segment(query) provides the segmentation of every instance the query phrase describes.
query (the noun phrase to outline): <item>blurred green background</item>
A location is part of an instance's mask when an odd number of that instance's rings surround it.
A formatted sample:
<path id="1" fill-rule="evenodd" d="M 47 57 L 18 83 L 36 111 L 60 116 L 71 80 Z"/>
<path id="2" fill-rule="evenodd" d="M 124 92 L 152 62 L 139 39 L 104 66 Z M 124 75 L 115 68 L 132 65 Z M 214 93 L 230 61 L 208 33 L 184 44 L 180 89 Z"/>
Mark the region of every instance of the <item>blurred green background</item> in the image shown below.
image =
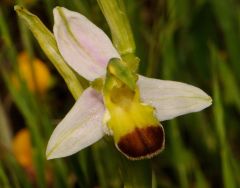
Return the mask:
<path id="1" fill-rule="evenodd" d="M 85 149 L 74 155 L 66 158 L 46 161 L 45 152 L 47 142 L 55 126 L 64 116 L 74 103 L 74 99 L 69 92 L 63 80 L 43 52 L 27 27 L 17 16 L 13 7 L 17 3 L 23 5 L 42 20 L 45 25 L 52 31 L 53 23 L 52 9 L 56 6 L 63 6 L 69 9 L 80 12 L 105 31 L 110 36 L 109 28 L 96 0 L 22 0 L 18 2 L 10 0 L 0 0 L 0 188 L 54 187 L 58 188 L 77 187 L 85 188 L 90 187 L 135 187 L 172 188 L 176 187 L 189 188 L 201 188 L 216 187 L 235 188 L 240 187 L 240 92 L 239 88 L 240 78 L 240 0 L 140 0 L 124 1 L 127 13 L 133 32 L 137 48 L 136 54 L 141 60 L 139 72 L 150 77 L 182 81 L 196 86 L 207 92 L 213 99 L 213 105 L 201 112 L 187 115 L 162 123 L 166 133 L 166 150 L 156 157 L 148 161 L 132 162 L 127 161 L 115 148 L 112 140 L 107 137 L 90 147 Z M 142 182 L 150 177 L 151 183 L 147 186 Z M 140 166 L 145 166 L 148 171 L 142 173 Z"/>

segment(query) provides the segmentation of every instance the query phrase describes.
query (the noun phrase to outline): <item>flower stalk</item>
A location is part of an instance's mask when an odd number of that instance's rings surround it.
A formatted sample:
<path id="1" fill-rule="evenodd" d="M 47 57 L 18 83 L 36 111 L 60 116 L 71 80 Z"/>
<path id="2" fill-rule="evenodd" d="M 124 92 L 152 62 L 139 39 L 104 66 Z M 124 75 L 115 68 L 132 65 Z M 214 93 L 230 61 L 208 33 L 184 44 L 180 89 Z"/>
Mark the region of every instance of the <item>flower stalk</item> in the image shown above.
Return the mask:
<path id="1" fill-rule="evenodd" d="M 112 35 L 113 43 L 117 49 L 121 56 L 123 56 L 129 54 L 134 54 L 135 52 L 135 44 L 133 36 L 129 22 L 126 14 L 124 9 L 124 5 L 122 1 L 120 0 L 115 0 L 111 1 L 107 0 L 98 0 L 98 3 L 107 21 L 111 31 Z"/>

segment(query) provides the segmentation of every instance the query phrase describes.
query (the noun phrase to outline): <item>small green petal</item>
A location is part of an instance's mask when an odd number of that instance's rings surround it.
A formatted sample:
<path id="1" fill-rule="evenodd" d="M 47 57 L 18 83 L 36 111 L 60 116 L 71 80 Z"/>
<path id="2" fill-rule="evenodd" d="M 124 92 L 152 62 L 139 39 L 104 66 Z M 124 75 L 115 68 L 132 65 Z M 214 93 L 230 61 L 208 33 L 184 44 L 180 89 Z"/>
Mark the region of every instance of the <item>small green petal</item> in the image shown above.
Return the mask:
<path id="1" fill-rule="evenodd" d="M 109 61 L 107 69 L 108 73 L 112 74 L 113 75 L 125 84 L 132 90 L 134 90 L 136 85 L 137 78 L 136 74 L 135 74 L 126 66 L 122 60 L 117 58 L 114 58 Z"/>

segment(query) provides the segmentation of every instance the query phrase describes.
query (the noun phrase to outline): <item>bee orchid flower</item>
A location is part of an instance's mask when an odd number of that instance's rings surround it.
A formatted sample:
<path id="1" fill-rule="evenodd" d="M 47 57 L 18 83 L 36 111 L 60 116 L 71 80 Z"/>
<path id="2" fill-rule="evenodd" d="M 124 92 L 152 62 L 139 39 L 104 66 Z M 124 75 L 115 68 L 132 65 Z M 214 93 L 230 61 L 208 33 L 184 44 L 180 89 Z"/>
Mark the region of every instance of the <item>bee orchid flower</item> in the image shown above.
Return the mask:
<path id="1" fill-rule="evenodd" d="M 199 111 L 211 105 L 211 98 L 199 88 L 183 83 L 149 78 L 136 74 L 127 67 L 128 63 L 123 61 L 111 41 L 105 33 L 81 14 L 66 9 L 61 7 L 54 8 L 54 35 L 60 52 L 67 64 L 75 70 L 80 75 L 90 81 L 90 86 L 82 94 L 68 113 L 56 127 L 49 141 L 47 148 L 47 158 L 50 159 L 68 156 L 73 154 L 91 145 L 101 139 L 104 135 L 109 134 L 113 136 L 117 149 L 127 157 L 134 160 L 146 158 L 151 158 L 163 150 L 165 143 L 164 130 L 160 122 L 171 119 L 184 114 Z"/>

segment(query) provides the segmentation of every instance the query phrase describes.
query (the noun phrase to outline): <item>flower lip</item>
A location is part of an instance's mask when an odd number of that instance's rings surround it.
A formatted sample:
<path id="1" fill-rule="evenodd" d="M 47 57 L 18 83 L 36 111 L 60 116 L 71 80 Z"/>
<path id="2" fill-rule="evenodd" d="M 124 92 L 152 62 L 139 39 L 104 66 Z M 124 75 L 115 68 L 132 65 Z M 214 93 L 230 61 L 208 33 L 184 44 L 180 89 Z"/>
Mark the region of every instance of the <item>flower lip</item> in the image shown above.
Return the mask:
<path id="1" fill-rule="evenodd" d="M 130 133 L 121 137 L 116 145 L 119 151 L 123 153 L 126 157 L 132 160 L 137 160 L 142 159 L 151 158 L 160 153 L 164 148 L 165 143 L 165 139 L 164 130 L 162 126 L 158 126 L 154 125 L 156 126 L 148 126 L 143 128 L 139 128 L 137 127 Z"/>
<path id="2" fill-rule="evenodd" d="M 46 154 L 48 159 L 63 157 L 73 154 L 86 147 L 96 142 L 104 136 L 104 134 L 101 121 L 102 121 L 105 109 L 103 104 L 102 97 L 97 91 L 91 88 L 87 88 L 83 93 L 69 112 L 65 117 L 58 125 L 55 129 L 48 143 Z"/>

